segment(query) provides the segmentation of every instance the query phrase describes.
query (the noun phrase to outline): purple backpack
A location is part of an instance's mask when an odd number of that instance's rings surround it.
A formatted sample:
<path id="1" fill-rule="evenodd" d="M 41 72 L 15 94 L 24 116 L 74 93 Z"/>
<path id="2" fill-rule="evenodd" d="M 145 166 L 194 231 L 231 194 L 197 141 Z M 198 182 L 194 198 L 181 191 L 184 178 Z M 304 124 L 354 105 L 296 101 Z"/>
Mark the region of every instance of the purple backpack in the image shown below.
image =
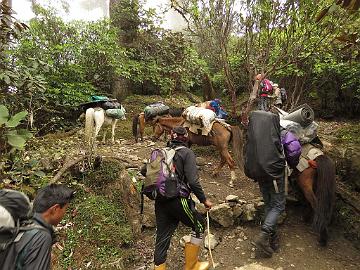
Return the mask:
<path id="1" fill-rule="evenodd" d="M 301 154 L 301 145 L 299 141 L 292 132 L 284 130 L 281 135 L 281 141 L 282 145 L 283 145 L 287 163 L 291 168 L 295 168 L 299 162 L 299 161 Z"/>
<path id="2" fill-rule="evenodd" d="M 168 147 L 160 149 L 156 149 L 152 151 L 150 159 L 146 167 L 146 175 L 142 193 L 146 195 L 150 199 L 154 200 L 160 196 L 169 199 L 179 197 L 188 197 L 190 193 L 186 185 L 183 181 L 182 177 L 177 173 L 173 159 L 176 153 L 176 151 L 185 147 L 181 146 L 174 149 Z"/>

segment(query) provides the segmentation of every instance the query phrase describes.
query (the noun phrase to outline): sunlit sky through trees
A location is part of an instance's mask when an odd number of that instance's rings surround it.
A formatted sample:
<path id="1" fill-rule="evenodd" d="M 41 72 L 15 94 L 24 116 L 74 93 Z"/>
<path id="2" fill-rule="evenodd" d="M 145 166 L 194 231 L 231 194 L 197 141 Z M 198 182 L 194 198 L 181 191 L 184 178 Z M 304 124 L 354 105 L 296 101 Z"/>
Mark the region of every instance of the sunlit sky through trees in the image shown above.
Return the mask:
<path id="1" fill-rule="evenodd" d="M 56 9 L 58 13 L 65 21 L 76 20 L 81 20 L 92 21 L 100 19 L 103 17 L 108 16 L 108 10 L 109 0 L 34 0 L 38 3 L 45 7 L 49 7 L 50 6 Z M 173 10 L 169 10 L 168 4 L 169 0 L 146 0 L 145 3 L 145 8 L 156 8 L 157 12 L 162 16 L 164 16 L 164 20 L 163 27 L 176 30 L 180 30 L 185 26 L 185 22 L 177 12 Z M 34 15 L 31 9 L 31 0 L 13 0 L 13 8 L 17 14 L 14 16 L 23 21 L 29 21 Z M 162 11 L 166 9 L 168 10 L 164 15 Z"/>

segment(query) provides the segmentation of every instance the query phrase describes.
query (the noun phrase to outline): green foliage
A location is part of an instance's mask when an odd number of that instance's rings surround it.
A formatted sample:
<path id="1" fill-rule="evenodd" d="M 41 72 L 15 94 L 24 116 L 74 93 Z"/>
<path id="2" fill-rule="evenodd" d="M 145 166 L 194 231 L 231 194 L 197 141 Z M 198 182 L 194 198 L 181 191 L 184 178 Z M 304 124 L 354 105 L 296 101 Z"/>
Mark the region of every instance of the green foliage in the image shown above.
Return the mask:
<path id="1" fill-rule="evenodd" d="M 31 133 L 25 129 L 21 129 L 17 128 L 21 122 L 25 119 L 27 115 L 27 111 L 22 111 L 10 117 L 7 107 L 3 105 L 0 105 L 0 149 L 7 150 L 7 144 L 11 146 L 12 148 L 21 150 L 24 149 L 27 139 L 33 137 Z"/>

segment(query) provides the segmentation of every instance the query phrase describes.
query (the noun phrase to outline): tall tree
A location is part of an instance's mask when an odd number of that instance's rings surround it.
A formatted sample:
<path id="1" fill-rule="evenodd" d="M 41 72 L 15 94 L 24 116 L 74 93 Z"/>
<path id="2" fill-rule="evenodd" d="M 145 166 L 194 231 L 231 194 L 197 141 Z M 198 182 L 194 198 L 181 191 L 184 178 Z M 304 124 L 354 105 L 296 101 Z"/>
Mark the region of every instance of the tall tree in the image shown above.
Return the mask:
<path id="1" fill-rule="evenodd" d="M 133 44 L 137 37 L 140 23 L 139 12 L 139 0 L 110 0 L 109 10 L 111 25 L 115 27 L 118 31 L 119 45 L 123 47 L 131 49 L 135 45 Z M 127 96 L 131 91 L 132 86 L 129 80 L 123 77 L 114 77 L 113 80 L 113 94 L 116 98 L 120 100 Z"/>
<path id="2" fill-rule="evenodd" d="M 171 0 L 171 6 L 178 11 L 188 23 L 188 29 L 192 35 L 197 36 L 197 45 L 199 49 L 200 55 L 209 61 L 213 67 L 222 69 L 224 74 L 225 82 L 228 92 L 231 96 L 232 102 L 232 114 L 236 115 L 236 86 L 235 86 L 233 73 L 230 67 L 229 58 L 229 44 L 231 35 L 234 31 L 234 26 L 239 14 L 235 10 L 235 0 L 203 0 L 199 1 L 195 0 Z"/>

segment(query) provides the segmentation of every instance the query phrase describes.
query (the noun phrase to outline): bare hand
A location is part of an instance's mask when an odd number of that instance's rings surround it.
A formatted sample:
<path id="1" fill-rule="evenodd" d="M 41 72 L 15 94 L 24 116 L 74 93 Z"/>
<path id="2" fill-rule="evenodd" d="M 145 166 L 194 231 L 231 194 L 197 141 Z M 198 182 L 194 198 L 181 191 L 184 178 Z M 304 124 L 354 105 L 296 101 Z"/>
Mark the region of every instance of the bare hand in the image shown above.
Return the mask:
<path id="1" fill-rule="evenodd" d="M 205 207 L 207 210 L 211 209 L 212 205 L 212 204 L 209 200 L 205 199 L 207 200 L 203 203 Z"/>

